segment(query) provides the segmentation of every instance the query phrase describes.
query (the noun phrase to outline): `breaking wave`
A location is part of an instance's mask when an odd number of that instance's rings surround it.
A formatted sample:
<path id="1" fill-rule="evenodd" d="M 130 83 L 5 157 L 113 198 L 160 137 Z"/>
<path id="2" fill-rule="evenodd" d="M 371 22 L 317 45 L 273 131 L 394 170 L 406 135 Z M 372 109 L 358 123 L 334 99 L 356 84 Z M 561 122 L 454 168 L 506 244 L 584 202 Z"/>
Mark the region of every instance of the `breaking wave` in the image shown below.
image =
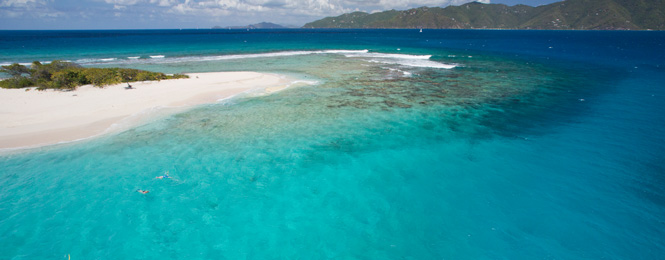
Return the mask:
<path id="1" fill-rule="evenodd" d="M 91 58 L 80 59 L 73 61 L 79 64 L 84 65 L 109 64 L 155 64 L 176 63 L 199 62 L 248 59 L 284 57 L 307 55 L 343 55 L 348 58 L 363 59 L 371 62 L 396 65 L 410 67 L 417 67 L 447 69 L 451 69 L 457 66 L 456 64 L 447 64 L 431 60 L 432 55 L 418 55 L 398 54 L 371 52 L 368 50 L 321 50 L 317 51 L 289 51 L 262 53 L 244 54 L 237 54 L 206 56 L 166 57 L 166 55 L 131 56 L 124 58 L 101 58 L 97 59 Z M 9 65 L 12 63 L 2 63 L 1 65 Z M 28 65 L 31 63 L 19 63 L 23 65 Z"/>

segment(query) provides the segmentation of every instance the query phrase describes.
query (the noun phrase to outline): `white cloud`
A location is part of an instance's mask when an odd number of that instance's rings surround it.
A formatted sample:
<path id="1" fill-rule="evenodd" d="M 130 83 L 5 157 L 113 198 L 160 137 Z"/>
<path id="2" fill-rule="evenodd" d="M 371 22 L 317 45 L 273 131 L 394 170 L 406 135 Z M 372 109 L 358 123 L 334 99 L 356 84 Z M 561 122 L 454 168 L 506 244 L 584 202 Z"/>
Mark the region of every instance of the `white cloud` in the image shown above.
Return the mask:
<path id="1" fill-rule="evenodd" d="M 156 4 L 163 7 L 172 6 L 179 2 L 176 0 L 150 0 L 151 5 L 152 4 Z"/>
<path id="2" fill-rule="evenodd" d="M 41 0 L 2 0 L 4 1 L 0 1 L 0 7 L 14 7 L 21 8 L 30 7 L 36 5 L 45 5 L 47 1 Z"/>
<path id="3" fill-rule="evenodd" d="M 150 3 L 159 3 L 160 6 L 172 6 L 170 12 L 179 14 L 198 15 L 217 15 L 234 14 L 241 15 L 244 13 L 264 13 L 273 14 L 278 13 L 309 16 L 313 17 L 339 15 L 339 14 L 356 11 L 374 12 L 378 10 L 385 10 L 396 9 L 400 10 L 424 6 L 439 6 L 458 5 L 474 1 L 475 0 L 369 0 L 365 1 L 357 0 L 187 0 L 180 2 L 173 0 L 150 0 Z M 130 2 L 139 0 L 105 0 L 108 2 Z M 477 0 L 478 2 L 489 3 L 491 0 Z"/>
<path id="4" fill-rule="evenodd" d="M 122 5 L 128 6 L 129 5 L 135 5 L 141 2 L 144 2 L 141 0 L 106 0 L 104 1 L 108 4 L 111 4 L 115 6 Z"/>
<path id="5" fill-rule="evenodd" d="M 23 14 L 23 12 L 15 12 L 13 11 L 0 9 L 0 17 L 13 18 L 18 18 L 22 16 Z"/>
<path id="6" fill-rule="evenodd" d="M 178 3 L 178 0 L 104 0 L 105 3 L 110 4 L 116 6 L 132 6 L 140 4 L 155 4 L 159 6 L 166 7 L 172 6 Z"/>
<path id="7" fill-rule="evenodd" d="M 375 7 L 371 10 L 386 10 L 395 9 L 400 10 L 419 7 L 425 6 L 432 7 L 444 7 L 450 5 L 460 5 L 471 2 L 475 1 L 483 3 L 490 3 L 490 0 L 372 0 L 368 1 L 348 0 L 342 1 L 347 5 L 353 5 L 361 7 Z"/>
<path id="8" fill-rule="evenodd" d="M 123 22 L 118 15 L 130 15 L 140 20 L 143 27 L 159 27 L 189 25 L 202 26 L 211 25 L 240 25 L 264 21 L 296 25 L 308 22 L 328 16 L 334 16 L 355 11 L 374 12 L 393 9 L 402 10 L 424 6 L 435 6 L 460 5 L 474 0 L 57 0 L 0 0 L 0 18 L 16 19 L 21 18 L 37 18 L 42 20 L 55 21 L 62 17 L 88 22 L 106 19 L 105 25 L 117 22 Z M 491 0 L 476 0 L 488 4 Z"/>
<path id="9" fill-rule="evenodd" d="M 55 10 L 48 5 L 55 0 L 2 0 L 0 3 L 0 10 L 2 15 L 10 18 L 21 17 L 29 17 L 38 18 L 49 19 L 66 16 L 66 14 L 62 12 Z"/>

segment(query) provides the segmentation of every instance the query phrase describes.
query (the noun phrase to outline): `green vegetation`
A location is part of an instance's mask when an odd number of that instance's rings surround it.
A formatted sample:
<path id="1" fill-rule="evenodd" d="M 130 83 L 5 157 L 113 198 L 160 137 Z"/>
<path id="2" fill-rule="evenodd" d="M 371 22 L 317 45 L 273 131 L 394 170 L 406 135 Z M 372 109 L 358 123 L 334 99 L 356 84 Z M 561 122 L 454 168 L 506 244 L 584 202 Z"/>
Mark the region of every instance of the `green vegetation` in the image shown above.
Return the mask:
<path id="1" fill-rule="evenodd" d="M 483 4 L 475 2 L 459 6 L 449 6 L 445 8 L 433 7 L 424 7 L 401 11 L 393 10 L 371 14 L 360 12 L 356 12 L 334 17 L 330 17 L 306 24 L 303 28 L 420 28 L 443 29 L 482 29 L 486 28 L 501 29 L 571 29 L 594 30 L 665 30 L 665 0 L 568 0 L 536 7 L 522 5 L 508 6 L 501 4 Z"/>
<path id="2" fill-rule="evenodd" d="M 65 90 L 74 89 L 79 86 L 89 84 L 99 87 L 126 82 L 187 78 L 188 76 L 180 74 L 176 74 L 171 76 L 163 73 L 145 71 L 136 69 L 116 68 L 84 68 L 79 65 L 74 63 L 55 60 L 48 64 L 42 64 L 37 61 L 33 62 L 29 68 L 16 63 L 8 66 L 2 66 L 0 71 L 11 76 L 11 78 L 0 81 L 0 88 L 22 88 L 36 86 L 41 90 L 46 89 L 58 89 Z"/>

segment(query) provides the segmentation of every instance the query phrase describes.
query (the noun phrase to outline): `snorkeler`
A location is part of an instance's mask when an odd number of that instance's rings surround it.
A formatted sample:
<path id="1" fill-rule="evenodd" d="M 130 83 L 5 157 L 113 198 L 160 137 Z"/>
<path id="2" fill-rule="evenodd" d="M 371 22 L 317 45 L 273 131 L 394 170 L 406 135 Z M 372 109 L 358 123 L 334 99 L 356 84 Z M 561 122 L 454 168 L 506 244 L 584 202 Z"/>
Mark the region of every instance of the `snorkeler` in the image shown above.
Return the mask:
<path id="1" fill-rule="evenodd" d="M 169 171 L 167 171 L 163 174 L 165 175 L 154 177 L 157 179 L 165 179 L 172 178 L 168 175 L 169 173 Z"/>
<path id="2" fill-rule="evenodd" d="M 148 190 L 144 190 L 138 189 L 137 192 L 144 194 L 146 194 L 150 192 Z"/>

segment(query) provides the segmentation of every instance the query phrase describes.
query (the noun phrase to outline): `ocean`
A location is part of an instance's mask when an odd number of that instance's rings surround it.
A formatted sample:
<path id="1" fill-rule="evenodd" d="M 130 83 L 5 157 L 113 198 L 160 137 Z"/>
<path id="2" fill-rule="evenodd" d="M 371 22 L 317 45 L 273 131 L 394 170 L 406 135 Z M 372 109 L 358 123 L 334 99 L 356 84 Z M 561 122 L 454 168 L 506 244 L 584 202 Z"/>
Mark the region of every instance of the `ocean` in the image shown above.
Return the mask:
<path id="1" fill-rule="evenodd" d="M 283 74 L 310 83 L 265 96 L 249 92 L 214 104 L 198 106 L 174 115 L 158 117 L 123 132 L 82 141 L 0 154 L 0 259 L 524 259 L 659 259 L 665 255 L 665 78 L 665 33 L 652 31 L 519 31 L 485 30 L 286 30 L 0 31 L 0 65 L 65 59 L 89 67 L 128 67 L 170 73 L 252 71 Z M 168 171 L 170 179 L 154 179 Z M 151 190 L 149 194 L 138 194 L 137 189 Z"/>

